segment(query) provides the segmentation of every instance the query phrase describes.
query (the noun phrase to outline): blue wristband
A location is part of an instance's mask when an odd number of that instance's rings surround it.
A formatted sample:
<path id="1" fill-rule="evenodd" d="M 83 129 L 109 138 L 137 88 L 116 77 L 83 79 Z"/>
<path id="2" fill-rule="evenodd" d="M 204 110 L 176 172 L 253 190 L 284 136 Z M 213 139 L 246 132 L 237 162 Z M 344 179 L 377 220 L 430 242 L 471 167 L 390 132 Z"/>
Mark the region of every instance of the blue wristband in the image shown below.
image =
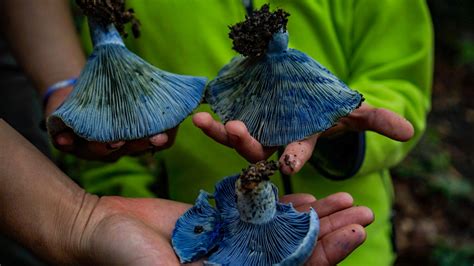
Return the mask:
<path id="1" fill-rule="evenodd" d="M 43 106 L 46 106 L 46 104 L 49 98 L 55 91 L 66 88 L 70 86 L 74 86 L 77 81 L 77 78 L 73 77 L 75 78 L 72 78 L 60 81 L 56 83 L 49 87 L 43 97 Z"/>

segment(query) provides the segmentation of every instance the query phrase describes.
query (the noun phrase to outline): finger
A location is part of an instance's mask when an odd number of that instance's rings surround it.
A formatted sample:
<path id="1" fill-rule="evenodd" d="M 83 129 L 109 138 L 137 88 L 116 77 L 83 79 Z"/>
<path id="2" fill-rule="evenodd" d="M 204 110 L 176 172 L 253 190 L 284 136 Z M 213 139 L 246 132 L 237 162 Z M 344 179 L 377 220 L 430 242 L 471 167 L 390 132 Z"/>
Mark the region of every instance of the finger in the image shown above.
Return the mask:
<path id="1" fill-rule="evenodd" d="M 58 134 L 53 138 L 55 147 L 62 151 L 66 152 L 70 152 L 73 151 L 74 147 L 74 134 L 71 132 L 69 132 L 65 131 L 67 132 L 62 132 Z"/>
<path id="2" fill-rule="evenodd" d="M 414 129 L 411 123 L 407 120 L 396 113 L 383 108 L 374 108 L 364 103 L 359 109 L 357 109 L 348 116 L 340 119 L 339 122 L 345 124 L 350 129 L 359 131 L 368 130 L 373 131 L 395 140 L 400 141 L 408 141 L 414 134 Z"/>
<path id="3" fill-rule="evenodd" d="M 256 139 L 251 136 L 246 127 L 244 123 L 240 121 L 230 121 L 226 123 L 225 128 L 227 132 L 229 141 L 231 145 L 236 151 L 250 162 L 253 163 L 266 159 L 272 154 L 276 151 L 276 148 L 264 148 Z"/>
<path id="4" fill-rule="evenodd" d="M 346 125 L 343 123 L 338 122 L 333 126 L 325 131 L 321 133 L 320 137 L 328 137 L 326 138 L 336 137 L 341 134 L 345 132 L 347 129 L 347 125 Z"/>
<path id="5" fill-rule="evenodd" d="M 324 217 L 320 219 L 320 230 L 318 238 L 323 238 L 325 235 L 344 227 L 351 224 L 358 224 L 365 227 L 374 221 L 374 215 L 372 210 L 364 206 L 359 206 L 357 207 L 352 207 L 332 214 Z"/>
<path id="6" fill-rule="evenodd" d="M 72 132 L 62 132 L 55 136 L 53 143 L 57 149 L 66 152 L 73 154 L 77 157 L 82 159 L 91 160 L 96 160 L 109 162 L 113 162 L 119 159 L 123 153 L 120 148 L 122 144 L 121 142 L 106 143 L 89 141 L 76 135 Z M 73 140 L 71 145 L 65 146 L 58 145 L 56 142 L 56 138 L 65 135 Z"/>
<path id="7" fill-rule="evenodd" d="M 344 192 L 340 192 L 338 193 L 332 194 L 326 197 L 311 203 L 312 204 L 305 204 L 298 206 L 294 207 L 299 211 L 307 211 L 311 208 L 314 208 L 318 214 L 319 217 L 322 218 L 329 215 L 345 209 L 349 208 L 353 206 L 353 200 L 352 196 L 348 193 Z"/>
<path id="8" fill-rule="evenodd" d="M 285 195 L 281 197 L 280 197 L 279 201 L 283 203 L 292 203 L 295 208 L 302 205 L 314 203 L 316 200 L 316 199 L 313 195 L 305 193 L 297 193 L 293 194 Z"/>
<path id="9" fill-rule="evenodd" d="M 306 162 L 311 157 L 318 138 L 320 134 L 315 134 L 306 139 L 295 142 L 288 144 L 279 160 L 280 164 L 280 171 L 285 174 L 290 175 L 296 173 L 301 170 L 301 169 Z"/>
<path id="10" fill-rule="evenodd" d="M 201 129 L 205 134 L 213 139 L 219 143 L 230 147 L 230 145 L 227 134 L 226 130 L 223 124 L 213 119 L 209 113 L 201 112 L 194 115 L 192 120 L 195 126 Z"/>
<path id="11" fill-rule="evenodd" d="M 162 134 L 158 134 L 149 138 L 150 143 L 154 146 L 156 147 L 160 147 L 164 145 L 168 142 L 168 134 L 164 133 L 160 133 Z"/>
<path id="12" fill-rule="evenodd" d="M 150 143 L 149 139 L 137 139 L 139 140 L 128 141 L 123 148 L 124 151 L 126 155 L 130 155 L 135 156 L 140 155 L 153 149 L 154 148 L 152 144 Z"/>
<path id="13" fill-rule="evenodd" d="M 73 144 L 73 138 L 72 134 L 68 132 L 64 132 L 59 134 L 55 137 L 58 144 L 62 146 L 69 146 Z"/>
<path id="14" fill-rule="evenodd" d="M 378 108 L 374 108 L 370 113 L 368 121 L 369 121 L 369 130 L 377 132 L 392 139 L 399 141 L 407 141 L 413 137 L 414 133 L 414 129 L 412 125 L 409 121 L 395 113 L 391 111 L 384 109 Z"/>
<path id="15" fill-rule="evenodd" d="M 124 141 L 118 141 L 116 142 L 111 142 L 106 144 L 106 147 L 110 150 L 112 151 L 120 149 L 126 142 Z"/>
<path id="16" fill-rule="evenodd" d="M 170 147 L 174 144 L 176 137 L 178 129 L 178 127 L 175 127 L 163 133 L 158 134 L 149 138 L 150 145 L 148 149 L 153 152 L 169 148 Z"/>
<path id="17" fill-rule="evenodd" d="M 80 138 L 73 132 L 69 130 L 67 130 L 57 134 L 53 139 L 54 139 L 53 143 L 55 147 L 64 152 L 69 152 L 74 154 L 80 158 L 92 160 L 99 160 L 112 161 L 116 159 L 106 158 L 106 156 L 110 154 L 119 149 L 126 143 L 124 141 L 120 141 L 108 143 L 97 142 L 93 142 Z"/>
<path id="18" fill-rule="evenodd" d="M 366 237 L 365 229 L 361 225 L 354 224 L 338 229 L 338 230 L 327 235 L 325 237 L 318 241 L 317 245 L 311 257 L 306 263 L 306 265 L 319 265 L 323 266 L 330 265 L 335 265 L 341 261 L 365 241 Z"/>

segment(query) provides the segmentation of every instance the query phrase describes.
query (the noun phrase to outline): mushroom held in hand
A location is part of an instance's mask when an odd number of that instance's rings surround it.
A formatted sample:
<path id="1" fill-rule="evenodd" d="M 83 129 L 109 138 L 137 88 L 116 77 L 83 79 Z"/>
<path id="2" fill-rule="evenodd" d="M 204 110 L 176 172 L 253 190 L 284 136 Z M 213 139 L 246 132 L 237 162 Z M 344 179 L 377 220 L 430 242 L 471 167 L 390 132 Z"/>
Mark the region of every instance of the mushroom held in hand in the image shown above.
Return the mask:
<path id="1" fill-rule="evenodd" d="M 53 136 L 67 127 L 71 128 L 76 134 L 90 141 L 109 142 L 138 139 L 151 136 L 175 127 L 181 122 L 197 107 L 201 100 L 207 78 L 178 75 L 161 70 L 149 64 L 126 48 L 117 30 L 123 31 L 123 23 L 131 20 L 135 22 L 133 28 L 135 34 L 138 30 L 138 23 L 133 17 L 132 10 L 124 11 L 124 0 L 76 0 L 87 16 L 94 48 L 71 93 L 62 105 L 48 119 L 47 124 L 49 133 Z"/>
<path id="2" fill-rule="evenodd" d="M 270 13 L 268 5 L 264 5 L 260 10 L 255 11 L 242 22 L 232 26 L 229 36 L 233 39 L 234 49 L 243 55 L 236 57 L 220 71 L 217 77 L 208 84 L 206 95 L 206 100 L 224 123 L 230 120 L 240 120 L 244 122 L 252 136 L 265 146 L 281 146 L 325 130 L 333 126 L 338 119 L 347 115 L 360 106 L 363 99 L 361 94 L 348 88 L 345 84 L 316 61 L 304 53 L 297 50 L 288 48 L 288 33 L 286 29 L 289 14 L 280 9 Z"/>
<path id="3" fill-rule="evenodd" d="M 202 190 L 195 205 L 179 219 L 173 232 L 172 240 L 173 248 L 183 264 L 207 257 L 207 263 L 211 265 L 302 265 L 309 257 L 314 249 L 319 231 L 319 220 L 316 213 L 312 208 L 308 213 L 302 213 L 295 210 L 291 204 L 283 204 L 278 202 L 277 189 L 268 179 L 278 168 L 276 162 L 267 162 L 261 161 L 245 169 L 242 174 L 226 177 L 216 185 L 216 190 L 213 196 Z M 208 197 L 215 198 L 216 208 L 212 207 L 208 201 Z"/>

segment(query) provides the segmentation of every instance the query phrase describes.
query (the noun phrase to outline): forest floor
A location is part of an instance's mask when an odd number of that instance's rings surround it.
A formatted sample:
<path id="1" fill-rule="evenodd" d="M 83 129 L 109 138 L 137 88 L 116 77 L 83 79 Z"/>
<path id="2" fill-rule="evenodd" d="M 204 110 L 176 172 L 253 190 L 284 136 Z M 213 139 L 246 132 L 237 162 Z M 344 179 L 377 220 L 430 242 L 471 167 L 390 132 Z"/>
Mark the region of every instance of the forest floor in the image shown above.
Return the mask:
<path id="1" fill-rule="evenodd" d="M 474 139 L 474 69 L 472 65 L 460 64 L 451 60 L 450 56 L 438 52 L 436 57 L 431 112 L 429 116 L 427 129 L 421 141 L 400 165 L 392 171 L 396 193 L 395 210 L 396 240 L 399 256 L 396 265 L 474 265 L 474 257 Z"/>

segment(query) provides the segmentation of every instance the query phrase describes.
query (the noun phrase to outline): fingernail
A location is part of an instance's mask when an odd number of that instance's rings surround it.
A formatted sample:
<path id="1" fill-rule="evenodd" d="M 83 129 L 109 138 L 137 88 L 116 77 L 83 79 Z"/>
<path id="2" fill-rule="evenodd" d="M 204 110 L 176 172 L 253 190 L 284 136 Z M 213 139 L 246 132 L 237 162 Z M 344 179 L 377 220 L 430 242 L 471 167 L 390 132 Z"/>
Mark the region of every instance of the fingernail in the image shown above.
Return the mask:
<path id="1" fill-rule="evenodd" d="M 125 142 L 123 141 L 116 141 L 118 142 L 107 143 L 106 148 L 107 146 L 107 150 L 108 149 L 114 150 L 119 148 L 125 144 Z"/>
<path id="2" fill-rule="evenodd" d="M 68 146 L 73 144 L 73 139 L 62 135 L 59 135 L 56 137 L 56 141 L 59 145 L 64 146 Z"/>
<path id="3" fill-rule="evenodd" d="M 117 148 L 112 146 L 112 144 L 108 143 L 107 142 L 105 146 L 107 150 L 111 150 L 111 151 L 119 149 Z"/>
<path id="4" fill-rule="evenodd" d="M 166 133 L 162 133 L 154 136 L 149 139 L 150 143 L 154 146 L 161 146 L 165 144 L 168 140 L 168 135 Z"/>
<path id="5" fill-rule="evenodd" d="M 125 144 L 125 141 L 116 141 L 118 142 L 114 142 L 108 143 L 112 149 L 117 149 L 121 147 Z"/>
<path id="6" fill-rule="evenodd" d="M 296 155 L 292 154 L 285 154 L 283 158 L 283 163 L 290 168 L 291 172 L 292 172 L 299 167 L 301 163 L 299 159 L 298 159 Z"/>

